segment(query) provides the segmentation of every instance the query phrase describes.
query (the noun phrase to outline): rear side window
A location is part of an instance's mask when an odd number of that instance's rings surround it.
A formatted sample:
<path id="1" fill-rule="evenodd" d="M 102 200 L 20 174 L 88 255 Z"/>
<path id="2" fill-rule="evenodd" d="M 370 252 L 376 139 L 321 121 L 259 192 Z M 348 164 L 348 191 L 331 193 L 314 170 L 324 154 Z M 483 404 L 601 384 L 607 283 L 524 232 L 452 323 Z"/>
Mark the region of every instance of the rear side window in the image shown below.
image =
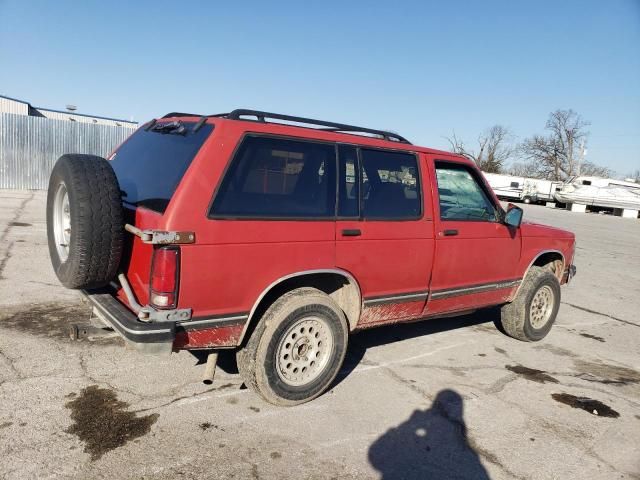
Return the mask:
<path id="1" fill-rule="evenodd" d="M 171 198 L 193 159 L 213 129 L 213 125 L 204 124 L 197 132 L 193 131 L 195 123 L 182 123 L 183 129 L 151 129 L 147 131 L 140 129 L 129 138 L 115 153 L 110 160 L 117 177 L 124 201 L 132 205 L 145 207 L 163 214 Z"/>
<path id="2" fill-rule="evenodd" d="M 405 220 L 419 218 L 421 213 L 421 202 L 418 178 L 418 167 L 415 155 L 405 153 L 377 150 L 361 149 L 362 172 L 361 185 L 362 207 L 362 217 L 368 219 Z"/>
<path id="3" fill-rule="evenodd" d="M 236 153 L 215 197 L 210 213 L 211 217 L 296 218 L 316 218 L 331 217 L 335 216 L 336 158 L 335 145 L 268 137 L 249 136 L 245 138 Z"/>

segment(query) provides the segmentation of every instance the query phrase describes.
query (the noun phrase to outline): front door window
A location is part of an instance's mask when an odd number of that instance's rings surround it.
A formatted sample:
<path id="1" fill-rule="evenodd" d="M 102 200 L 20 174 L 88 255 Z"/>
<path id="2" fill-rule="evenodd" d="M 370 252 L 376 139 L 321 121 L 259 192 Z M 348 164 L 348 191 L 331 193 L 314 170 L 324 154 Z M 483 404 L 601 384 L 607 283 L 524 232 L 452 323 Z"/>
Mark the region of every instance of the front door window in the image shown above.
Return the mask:
<path id="1" fill-rule="evenodd" d="M 436 163 L 436 173 L 437 179 L 441 220 L 478 221 L 496 222 L 498 218 L 497 209 L 484 190 L 468 169 L 464 165 L 442 164 Z"/>

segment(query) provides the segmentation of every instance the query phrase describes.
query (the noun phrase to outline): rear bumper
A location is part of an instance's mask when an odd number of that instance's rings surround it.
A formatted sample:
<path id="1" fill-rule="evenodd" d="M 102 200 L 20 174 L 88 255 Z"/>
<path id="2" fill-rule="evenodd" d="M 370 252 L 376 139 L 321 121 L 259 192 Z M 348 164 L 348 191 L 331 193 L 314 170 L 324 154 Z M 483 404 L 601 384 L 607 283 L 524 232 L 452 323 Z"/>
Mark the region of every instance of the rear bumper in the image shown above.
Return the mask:
<path id="1" fill-rule="evenodd" d="M 175 322 L 157 323 L 148 323 L 142 322 L 129 310 L 113 296 L 108 293 L 96 292 L 84 290 L 82 292 L 93 307 L 94 311 L 99 318 L 118 333 L 132 346 L 143 353 L 156 354 L 171 353 L 175 337 Z"/>

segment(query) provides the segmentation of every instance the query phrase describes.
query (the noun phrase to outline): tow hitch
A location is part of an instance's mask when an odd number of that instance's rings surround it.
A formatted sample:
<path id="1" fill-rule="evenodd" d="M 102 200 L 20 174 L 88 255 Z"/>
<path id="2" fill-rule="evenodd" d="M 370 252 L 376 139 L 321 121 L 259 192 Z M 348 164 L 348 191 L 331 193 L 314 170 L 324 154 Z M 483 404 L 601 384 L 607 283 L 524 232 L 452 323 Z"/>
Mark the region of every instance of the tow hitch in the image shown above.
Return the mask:
<path id="1" fill-rule="evenodd" d="M 73 324 L 68 326 L 68 334 L 70 339 L 74 341 L 86 339 L 91 340 L 98 337 L 116 337 L 117 333 L 113 329 L 86 324 Z"/>

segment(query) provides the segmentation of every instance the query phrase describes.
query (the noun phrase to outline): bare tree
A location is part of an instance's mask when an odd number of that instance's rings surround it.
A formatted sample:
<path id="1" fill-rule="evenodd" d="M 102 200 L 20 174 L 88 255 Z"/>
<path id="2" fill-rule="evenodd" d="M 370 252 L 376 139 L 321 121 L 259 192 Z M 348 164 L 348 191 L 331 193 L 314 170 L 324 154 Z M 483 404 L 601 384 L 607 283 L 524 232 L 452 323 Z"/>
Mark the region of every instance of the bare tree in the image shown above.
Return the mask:
<path id="1" fill-rule="evenodd" d="M 510 165 L 507 171 L 509 175 L 521 177 L 537 178 L 542 177 L 539 170 L 538 166 L 535 162 L 529 161 L 522 162 L 516 162 Z"/>
<path id="2" fill-rule="evenodd" d="M 457 137 L 455 133 L 447 139 L 450 144 L 452 152 L 462 155 L 469 159 L 474 161 L 479 168 L 484 171 L 490 173 L 500 173 L 503 169 L 506 162 L 513 153 L 513 148 L 509 143 L 512 136 L 510 132 L 506 127 L 499 125 L 495 125 L 478 136 L 476 149 L 466 147 L 463 141 Z"/>
<path id="3" fill-rule="evenodd" d="M 605 168 L 597 166 L 590 162 L 580 163 L 581 156 L 580 148 L 584 146 L 588 133 L 586 129 L 590 124 L 574 111 L 570 110 L 557 110 L 551 113 L 545 127 L 550 132 L 546 135 L 535 135 L 524 140 L 519 149 L 522 157 L 534 166 L 540 177 L 555 180 L 564 180 L 579 173 L 586 174 L 609 172 Z"/>
<path id="4" fill-rule="evenodd" d="M 603 177 L 607 178 L 612 176 L 614 174 L 610 168 L 598 165 L 593 163 L 589 161 L 586 161 L 581 164 L 580 175 L 593 176 Z"/>
<path id="5" fill-rule="evenodd" d="M 636 169 L 635 171 L 627 175 L 627 178 L 633 179 L 636 183 L 640 183 L 640 169 Z"/>

